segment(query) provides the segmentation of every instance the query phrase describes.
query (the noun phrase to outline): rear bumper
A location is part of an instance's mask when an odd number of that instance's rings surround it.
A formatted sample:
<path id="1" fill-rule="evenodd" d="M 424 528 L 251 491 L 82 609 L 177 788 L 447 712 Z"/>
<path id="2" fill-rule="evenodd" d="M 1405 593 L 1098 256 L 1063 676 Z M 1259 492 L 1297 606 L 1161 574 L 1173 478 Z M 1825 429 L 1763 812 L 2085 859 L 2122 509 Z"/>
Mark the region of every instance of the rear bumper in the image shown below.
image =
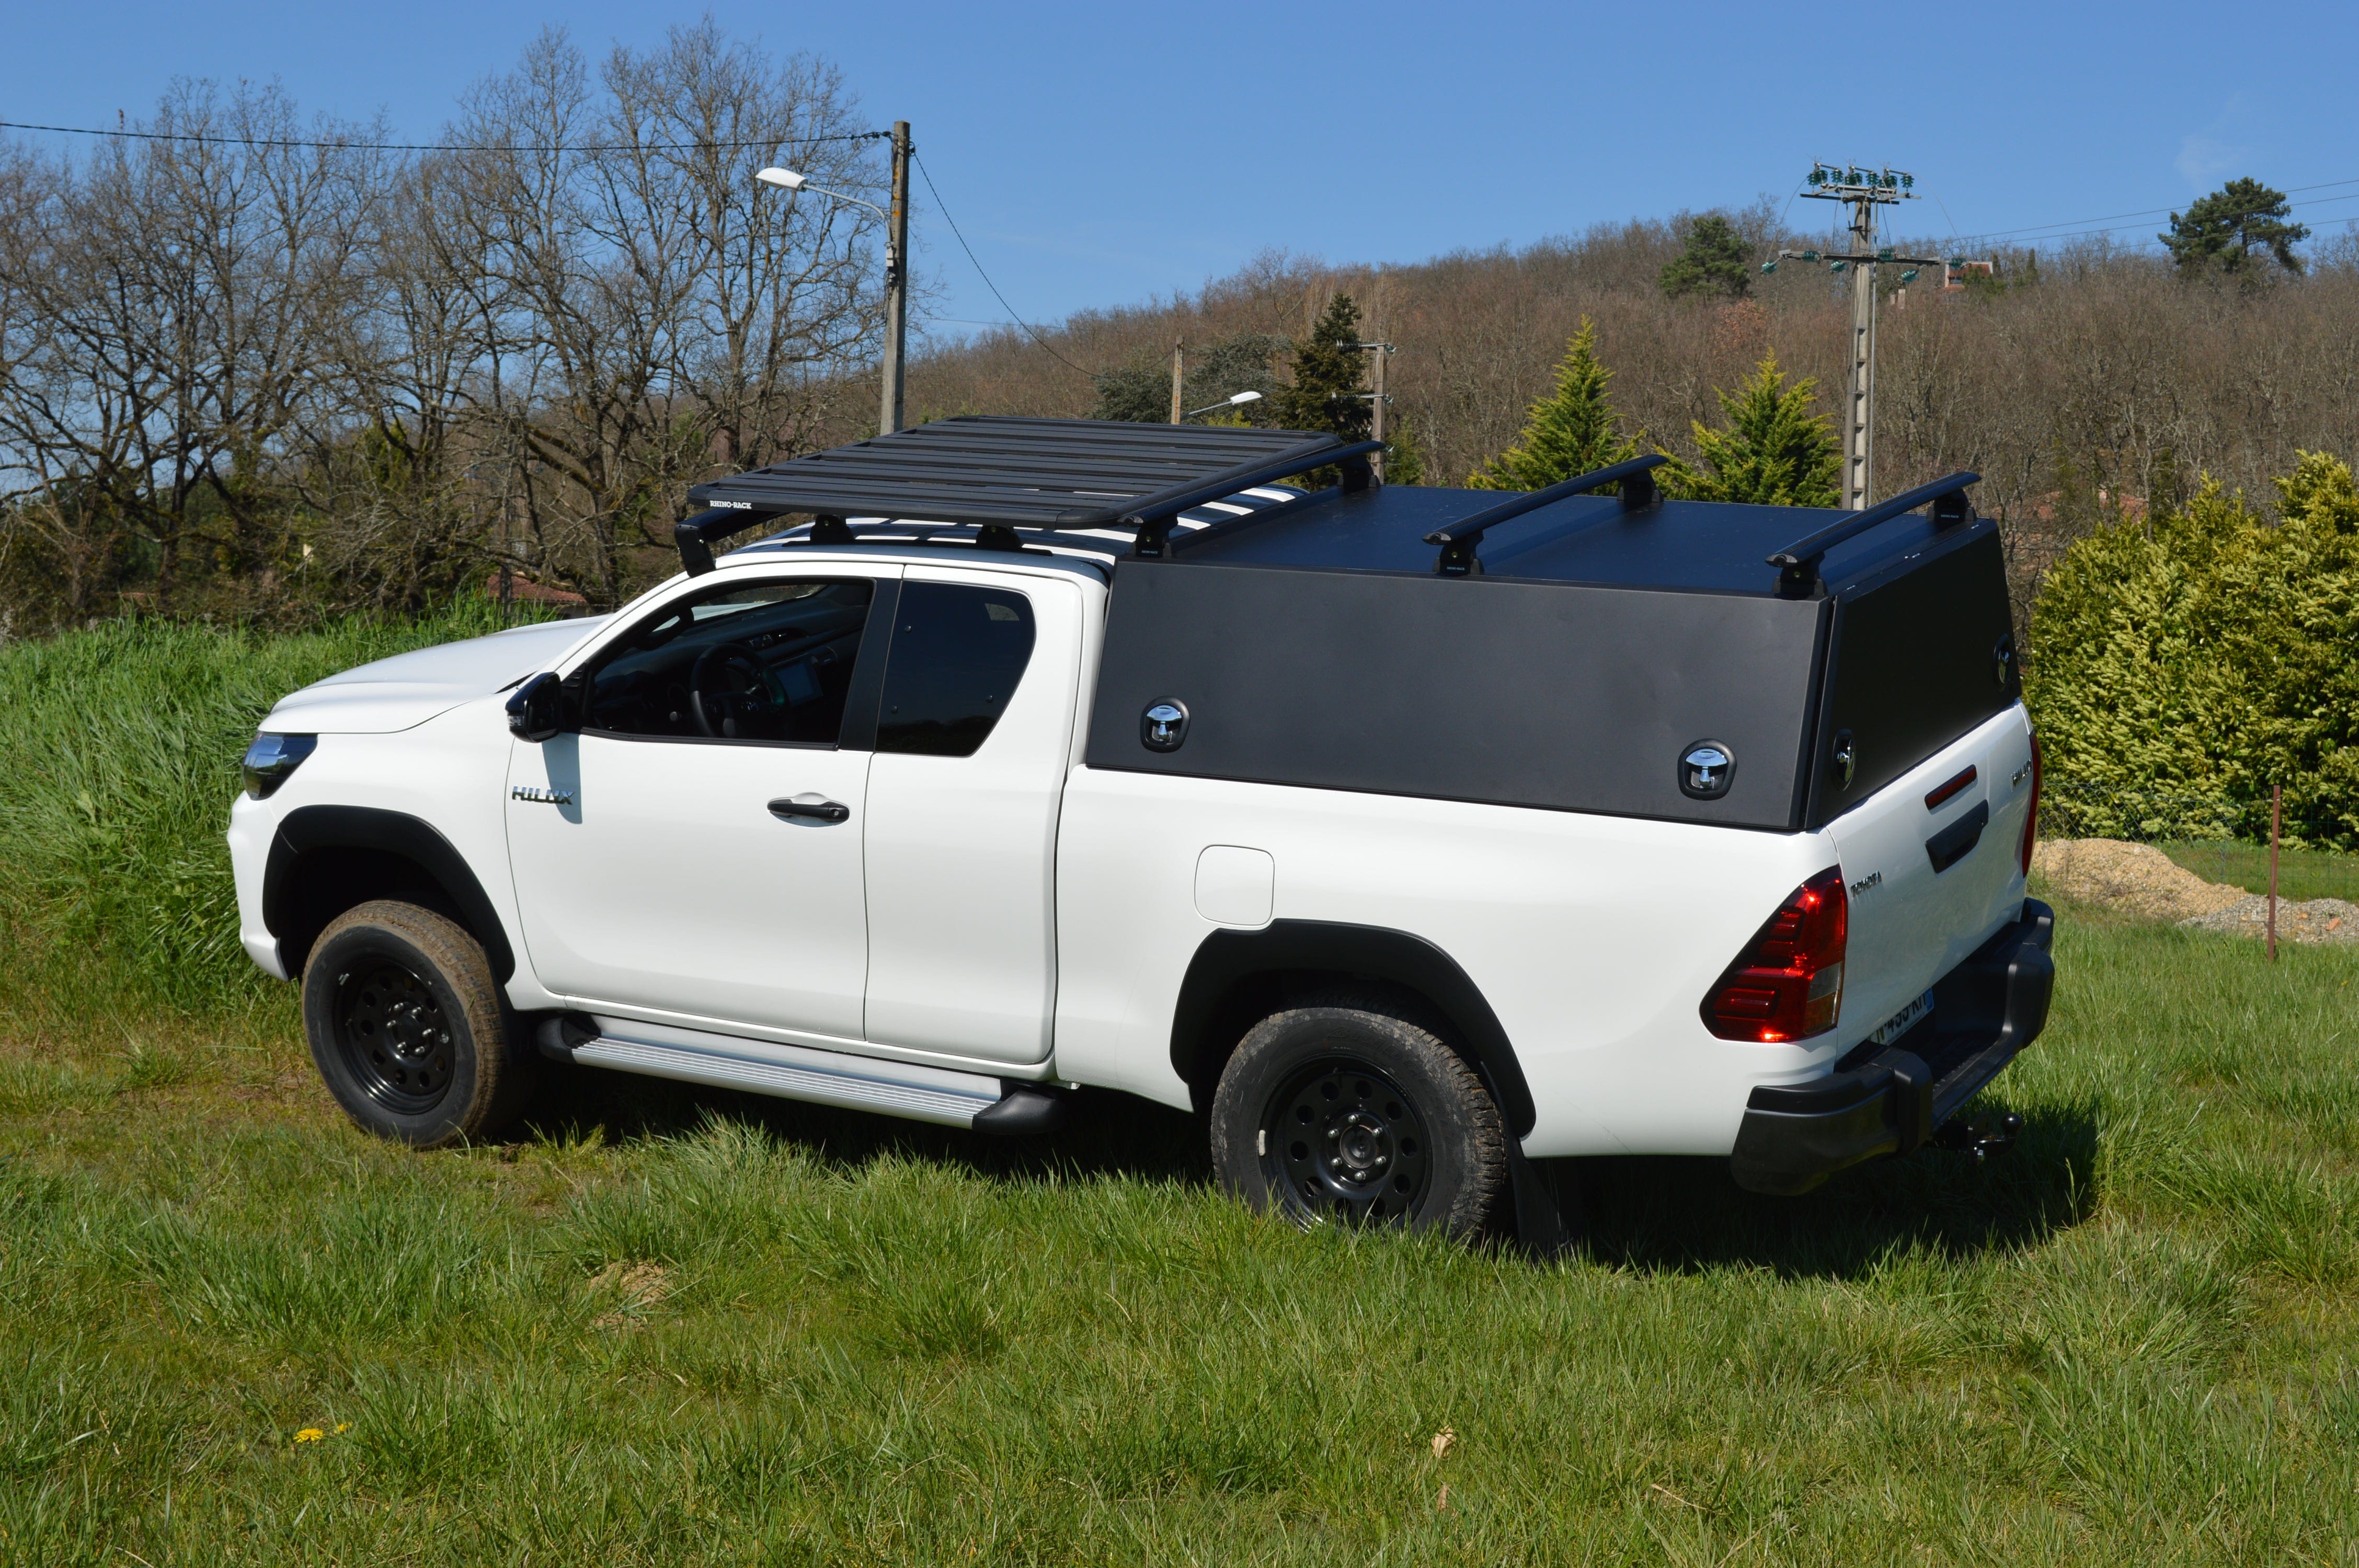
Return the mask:
<path id="1" fill-rule="evenodd" d="M 1762 1194 L 1794 1195 L 1809 1191 L 1834 1172 L 1879 1155 L 1910 1153 L 2038 1036 L 2046 1022 L 2055 975 L 2049 951 L 2054 914 L 2043 902 L 2026 900 L 2022 915 L 1936 984 L 1934 1011 L 1916 1028 L 1880 1050 L 1864 1045 L 1838 1063 L 1832 1075 L 1806 1084 L 1754 1088 L 1730 1159 L 1738 1184 Z"/>

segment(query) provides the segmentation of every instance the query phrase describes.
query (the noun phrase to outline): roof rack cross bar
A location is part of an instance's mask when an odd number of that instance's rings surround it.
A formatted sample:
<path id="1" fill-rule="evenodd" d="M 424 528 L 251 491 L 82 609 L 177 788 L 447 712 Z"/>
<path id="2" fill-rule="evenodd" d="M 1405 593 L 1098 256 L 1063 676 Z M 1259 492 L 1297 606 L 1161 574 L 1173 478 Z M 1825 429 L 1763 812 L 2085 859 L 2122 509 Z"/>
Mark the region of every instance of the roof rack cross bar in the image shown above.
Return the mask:
<path id="1" fill-rule="evenodd" d="M 1344 475 L 1343 488 L 1346 492 L 1366 489 L 1371 481 L 1368 457 L 1385 449 L 1385 443 L 1371 440 L 1350 445 L 1301 449 L 1252 466 L 1232 469 L 1207 481 L 1179 487 L 1127 503 L 1117 524 L 1137 530 L 1132 555 L 1144 558 L 1161 558 L 1167 555 L 1170 525 L 1180 513 L 1247 489 L 1320 467 L 1341 466 Z M 1058 525 L 1065 527 L 1086 525 L 1101 521 L 1096 513 L 1078 516 L 1067 515 Z"/>
<path id="2" fill-rule="evenodd" d="M 1980 481 L 1980 474 L 1962 470 L 1891 498 L 1806 537 L 1767 557 L 1767 564 L 1780 568 L 1779 593 L 1788 598 L 1808 598 L 1820 588 L 1821 557 L 1832 548 L 1879 524 L 1931 503 L 1931 517 L 1937 531 L 1974 519 L 1975 514 L 1964 488 Z"/>
<path id="3" fill-rule="evenodd" d="M 1621 483 L 1623 509 L 1626 512 L 1650 507 L 1662 498 L 1650 471 L 1669 460 L 1667 456 L 1657 454 L 1631 460 L 1522 494 L 1426 535 L 1423 542 L 1442 546 L 1435 569 L 1438 576 L 1480 576 L 1482 568 L 1474 551 L 1484 533 L 1494 526 L 1572 496 L 1587 493 L 1609 484 Z"/>

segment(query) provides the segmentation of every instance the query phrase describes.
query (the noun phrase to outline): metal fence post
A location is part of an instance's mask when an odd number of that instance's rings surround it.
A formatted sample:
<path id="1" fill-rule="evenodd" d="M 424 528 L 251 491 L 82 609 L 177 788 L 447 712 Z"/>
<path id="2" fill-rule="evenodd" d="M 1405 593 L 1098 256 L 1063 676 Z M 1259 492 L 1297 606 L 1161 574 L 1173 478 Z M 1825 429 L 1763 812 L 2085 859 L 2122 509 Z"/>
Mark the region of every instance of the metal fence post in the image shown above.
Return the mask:
<path id="1" fill-rule="evenodd" d="M 2268 958 L 2273 963 L 2277 957 L 2277 943 L 2276 939 L 2278 878 L 2279 838 L 2281 814 L 2281 784 L 2273 783 L 2267 943 Z"/>

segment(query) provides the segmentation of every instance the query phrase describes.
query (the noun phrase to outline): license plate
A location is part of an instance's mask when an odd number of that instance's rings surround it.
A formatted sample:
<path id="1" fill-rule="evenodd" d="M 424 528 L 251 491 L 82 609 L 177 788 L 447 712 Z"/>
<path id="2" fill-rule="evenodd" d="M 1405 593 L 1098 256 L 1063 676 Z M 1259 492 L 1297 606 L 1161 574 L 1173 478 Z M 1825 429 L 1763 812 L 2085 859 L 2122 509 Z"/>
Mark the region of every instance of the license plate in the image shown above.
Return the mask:
<path id="1" fill-rule="evenodd" d="M 1867 1037 L 1872 1044 L 1878 1047 L 1888 1045 L 1930 1014 L 1933 1007 L 1933 993 L 1930 989 Z"/>

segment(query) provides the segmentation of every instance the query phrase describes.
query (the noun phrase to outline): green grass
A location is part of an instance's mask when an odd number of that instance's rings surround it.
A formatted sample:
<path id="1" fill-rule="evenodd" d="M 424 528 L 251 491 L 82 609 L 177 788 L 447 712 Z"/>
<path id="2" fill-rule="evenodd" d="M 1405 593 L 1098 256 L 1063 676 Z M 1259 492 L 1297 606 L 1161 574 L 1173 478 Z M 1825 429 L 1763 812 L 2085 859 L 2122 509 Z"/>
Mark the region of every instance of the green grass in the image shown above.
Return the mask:
<path id="1" fill-rule="evenodd" d="M 182 1012 L 218 1016 L 255 1006 L 267 983 L 245 958 L 237 940 L 234 892 L 223 836 L 244 753 L 260 719 L 279 697 L 324 675 L 412 648 L 498 630 L 495 610 L 477 600 L 420 622 L 354 620 L 300 635 L 265 635 L 186 623 L 121 621 L 46 640 L 0 643 L 0 1004 L 38 1005 L 46 995 L 85 1009 L 94 990 Z"/>
<path id="2" fill-rule="evenodd" d="M 2240 886 L 2252 892 L 2267 892 L 2269 886 L 2269 852 L 2267 847 L 2230 840 L 2163 842 L 2156 845 L 2177 864 L 2210 881 Z M 2279 848 L 2278 889 L 2279 897 L 2295 901 L 2331 896 L 2359 903 L 2359 855 L 2329 850 Z"/>
<path id="3" fill-rule="evenodd" d="M 1985 1167 L 1935 1151 L 1857 1170 L 1798 1202 L 1743 1195 L 1706 1160 L 1590 1161 L 1586 1254 L 1559 1267 L 1397 1236 L 1303 1235 L 1245 1214 L 1209 1185 L 1199 1124 L 1117 1097 L 1093 1098 L 1079 1130 L 1031 1146 L 582 1070 L 563 1078 L 534 1124 L 494 1147 L 420 1156 L 356 1134 L 313 1081 L 283 988 L 215 1024 L 0 1017 L 0 1560 L 21 1563 L 1163 1563 L 2351 1562 L 2359 1522 L 2359 1081 L 2352 1019 L 2359 954 L 2292 948 L 2272 968 L 2253 945 L 2067 915 L 2051 1030 L 1984 1098 L 2028 1119 L 2022 1146 Z"/>
<path id="4" fill-rule="evenodd" d="M 1032 1146 L 584 1070 L 554 1082 L 535 1120 L 495 1146 L 423 1156 L 368 1141 L 336 1114 L 302 1054 L 290 989 L 260 980 L 236 952 L 221 829 L 246 735 L 277 695 L 333 668 L 486 626 L 463 615 L 419 628 L 349 625 L 300 639 L 129 624 L 0 649 L 0 1563 L 1352 1563 L 1637 1562 L 2359 1563 L 2359 1080 L 2353 1021 L 2359 952 L 2252 945 L 2067 913 L 2051 1030 L 1984 1098 L 2028 1118 L 2022 1146 L 1984 1168 L 1938 1152 L 1856 1170 L 1799 1202 L 1744 1195 L 1713 1161 L 1588 1161 L 1586 1251 L 1558 1267 L 1396 1236 L 1303 1235 L 1245 1214 L 1209 1184 L 1200 1123 L 1117 1097 L 1092 1097 L 1075 1131 Z"/>

